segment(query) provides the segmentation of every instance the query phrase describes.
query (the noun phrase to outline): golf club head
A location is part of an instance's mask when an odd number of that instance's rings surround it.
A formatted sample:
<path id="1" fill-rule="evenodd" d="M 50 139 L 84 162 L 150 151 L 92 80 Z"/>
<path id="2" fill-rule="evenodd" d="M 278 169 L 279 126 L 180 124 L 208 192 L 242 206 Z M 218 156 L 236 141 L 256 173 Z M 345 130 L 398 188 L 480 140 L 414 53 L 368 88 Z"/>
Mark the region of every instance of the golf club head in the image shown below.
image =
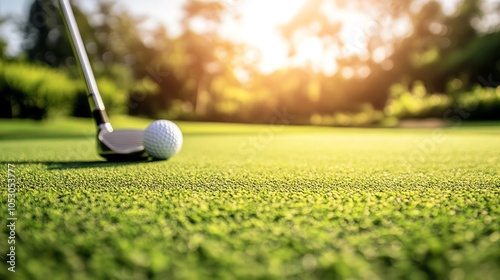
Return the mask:
<path id="1" fill-rule="evenodd" d="M 99 146 L 97 146 L 99 155 L 110 161 L 121 161 L 142 160 L 146 159 L 150 156 L 145 152 L 143 144 L 144 130 L 132 129 L 116 130 L 105 128 L 98 130 L 97 141 Z"/>

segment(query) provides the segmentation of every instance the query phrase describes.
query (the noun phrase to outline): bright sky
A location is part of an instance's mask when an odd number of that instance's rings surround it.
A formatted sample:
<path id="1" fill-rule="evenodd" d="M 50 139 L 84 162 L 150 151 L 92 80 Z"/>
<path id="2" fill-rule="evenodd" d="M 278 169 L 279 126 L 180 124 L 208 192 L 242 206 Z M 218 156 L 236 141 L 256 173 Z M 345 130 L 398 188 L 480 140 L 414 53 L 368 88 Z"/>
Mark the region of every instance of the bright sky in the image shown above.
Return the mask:
<path id="1" fill-rule="evenodd" d="M 226 5 L 228 9 L 236 9 L 242 16 L 240 23 L 228 22 L 223 26 L 222 34 L 231 39 L 253 45 L 261 51 L 262 61 L 260 65 L 261 70 L 267 72 L 286 66 L 289 62 L 287 58 L 287 48 L 276 27 L 286 22 L 300 9 L 306 0 L 218 0 Z M 149 19 L 145 26 L 153 26 L 159 22 L 165 24 L 172 35 L 177 35 L 180 31 L 179 21 L 182 16 L 181 7 L 185 0 L 118 0 L 118 2 L 137 15 L 145 15 Z M 380 26 L 375 26 L 375 19 L 361 16 L 355 13 L 347 14 L 333 10 L 327 13 L 337 18 L 341 18 L 347 27 L 340 36 L 348 47 L 348 51 L 362 54 L 364 50 L 363 40 L 374 32 L 380 32 Z M 334 57 L 338 55 L 338 49 L 324 53 L 319 40 L 309 39 L 302 41 L 298 49 L 299 55 L 291 64 L 302 64 L 307 63 L 316 70 L 322 70 L 328 73 L 336 71 L 335 63 L 325 63 L 325 61 L 334 61 Z M 0 0 L 0 17 L 9 15 L 16 19 L 24 19 L 33 0 Z M 8 53 L 13 54 L 19 52 L 22 39 L 15 26 L 6 24 L 0 30 L 0 36 L 8 40 Z M 91 12 L 99 0 L 76 0 L 84 10 Z M 443 1 L 445 11 L 452 12 L 458 0 Z M 498 0 L 490 0 L 487 2 L 493 2 Z"/>

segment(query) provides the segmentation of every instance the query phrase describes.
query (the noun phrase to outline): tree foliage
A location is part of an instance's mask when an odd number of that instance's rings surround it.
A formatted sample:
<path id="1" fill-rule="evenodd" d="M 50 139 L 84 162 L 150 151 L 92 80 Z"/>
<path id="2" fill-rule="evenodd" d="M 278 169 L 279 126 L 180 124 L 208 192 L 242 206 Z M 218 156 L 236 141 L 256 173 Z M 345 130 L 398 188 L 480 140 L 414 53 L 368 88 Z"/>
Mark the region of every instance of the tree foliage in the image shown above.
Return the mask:
<path id="1" fill-rule="evenodd" d="M 296 115 L 295 123 L 334 124 L 343 123 L 344 116 L 365 112 L 369 120 L 359 117 L 357 123 L 377 122 L 385 108 L 390 105 L 399 110 L 395 116 L 386 113 L 386 117 L 438 117 L 450 104 L 458 104 L 468 96 L 478 97 L 492 94 L 478 94 L 482 87 L 497 87 L 500 80 L 500 31 L 498 27 L 478 28 L 486 15 L 498 13 L 500 5 L 485 8 L 485 2 L 478 0 L 461 0 L 453 13 L 444 10 L 441 2 L 432 0 L 418 1 L 355 1 L 309 0 L 289 22 L 279 28 L 288 45 L 290 60 L 298 55 L 297 51 L 303 40 L 320 39 L 324 53 L 336 52 L 334 59 L 325 57 L 325 61 L 337 67 L 337 72 L 327 74 L 307 65 L 294 65 L 268 73 L 258 71 L 258 56 L 252 46 L 234 42 L 222 36 L 220 31 L 226 20 L 239 20 L 237 9 L 230 9 L 219 1 L 186 0 L 182 8 L 183 16 L 180 20 L 181 34 L 173 37 L 165 26 L 144 27 L 144 18 L 133 15 L 116 1 L 99 2 L 95 13 L 88 15 L 75 5 L 75 14 L 96 75 L 113 84 L 126 101 L 129 113 L 144 116 L 224 121 L 267 122 L 273 118 L 273 111 L 285 108 Z M 34 0 L 23 28 L 25 57 L 29 63 L 42 63 L 68 71 L 72 79 L 79 78 L 67 37 L 54 0 Z M 351 28 L 337 14 L 354 12 L 370 19 L 360 34 L 352 34 L 353 41 L 343 41 L 343 35 Z M 392 94 L 395 84 L 406 89 L 397 98 Z M 413 89 L 424 87 L 426 94 L 420 97 L 415 95 Z M 483 118 L 498 118 L 495 114 L 477 112 Z M 85 115 L 86 106 L 81 106 L 78 115 Z M 430 108 L 418 110 L 414 109 L 426 106 Z M 431 97 L 436 94 L 444 99 Z"/>

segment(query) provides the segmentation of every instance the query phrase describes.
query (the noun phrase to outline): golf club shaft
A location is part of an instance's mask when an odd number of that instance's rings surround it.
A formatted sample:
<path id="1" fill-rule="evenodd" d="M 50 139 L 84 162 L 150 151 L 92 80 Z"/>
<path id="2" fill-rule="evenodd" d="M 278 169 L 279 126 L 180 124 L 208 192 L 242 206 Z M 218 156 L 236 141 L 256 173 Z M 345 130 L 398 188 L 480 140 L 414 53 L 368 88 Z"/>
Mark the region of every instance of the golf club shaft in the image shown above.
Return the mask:
<path id="1" fill-rule="evenodd" d="M 69 0 L 59 0 L 60 11 L 61 11 L 63 17 L 64 23 L 66 27 L 76 60 L 77 60 L 84 77 L 87 89 L 90 107 L 92 111 L 92 114 L 98 126 L 104 125 L 109 126 L 109 121 L 106 113 L 104 104 L 100 95 L 94 75 L 85 49 L 74 15 L 71 5 Z"/>

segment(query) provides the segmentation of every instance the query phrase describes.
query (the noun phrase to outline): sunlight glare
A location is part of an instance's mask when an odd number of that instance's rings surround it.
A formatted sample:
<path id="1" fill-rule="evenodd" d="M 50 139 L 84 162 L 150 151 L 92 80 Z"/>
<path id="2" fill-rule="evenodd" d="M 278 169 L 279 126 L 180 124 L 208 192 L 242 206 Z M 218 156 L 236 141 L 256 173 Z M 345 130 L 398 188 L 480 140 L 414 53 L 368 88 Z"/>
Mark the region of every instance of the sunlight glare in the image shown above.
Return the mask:
<path id="1" fill-rule="evenodd" d="M 343 23 L 343 27 L 339 34 L 334 35 L 343 43 L 342 49 L 337 47 L 324 48 L 324 42 L 319 38 L 312 36 L 306 32 L 297 32 L 292 39 L 296 47 L 293 59 L 288 58 L 288 45 L 278 28 L 289 22 L 310 0 L 267 1 L 263 0 L 241 0 L 231 7 L 238 9 L 241 16 L 240 21 L 226 24 L 224 32 L 228 37 L 233 38 L 237 41 L 254 46 L 260 52 L 259 71 L 269 73 L 275 70 L 291 66 L 305 66 L 315 72 L 322 72 L 328 75 L 334 74 L 339 70 L 336 62 L 338 58 L 356 55 L 362 60 L 368 60 L 371 56 L 367 48 L 368 39 L 375 35 L 380 36 L 380 40 L 387 41 L 391 39 L 390 32 L 398 33 L 408 32 L 408 25 L 401 21 L 401 31 L 394 31 L 390 21 L 385 17 L 379 18 L 351 9 L 340 9 L 331 4 L 322 6 L 322 12 L 335 21 Z M 375 59 L 379 64 L 393 51 L 381 49 L 375 55 Z M 342 74 L 348 77 L 352 74 L 348 71 Z M 359 76 L 367 76 L 366 71 L 362 71 Z M 386 31 L 390 28 L 392 32 Z"/>
<path id="2" fill-rule="evenodd" d="M 265 0 L 252 0 L 248 1 L 242 1 L 234 6 L 240 10 L 242 15 L 241 22 L 235 25 L 230 26 L 224 31 L 232 38 L 236 37 L 236 40 L 253 45 L 261 52 L 261 62 L 259 65 L 261 72 L 270 72 L 288 65 L 287 46 L 278 29 L 280 25 L 282 25 L 289 21 L 300 9 L 306 0 L 269 1 Z"/>

